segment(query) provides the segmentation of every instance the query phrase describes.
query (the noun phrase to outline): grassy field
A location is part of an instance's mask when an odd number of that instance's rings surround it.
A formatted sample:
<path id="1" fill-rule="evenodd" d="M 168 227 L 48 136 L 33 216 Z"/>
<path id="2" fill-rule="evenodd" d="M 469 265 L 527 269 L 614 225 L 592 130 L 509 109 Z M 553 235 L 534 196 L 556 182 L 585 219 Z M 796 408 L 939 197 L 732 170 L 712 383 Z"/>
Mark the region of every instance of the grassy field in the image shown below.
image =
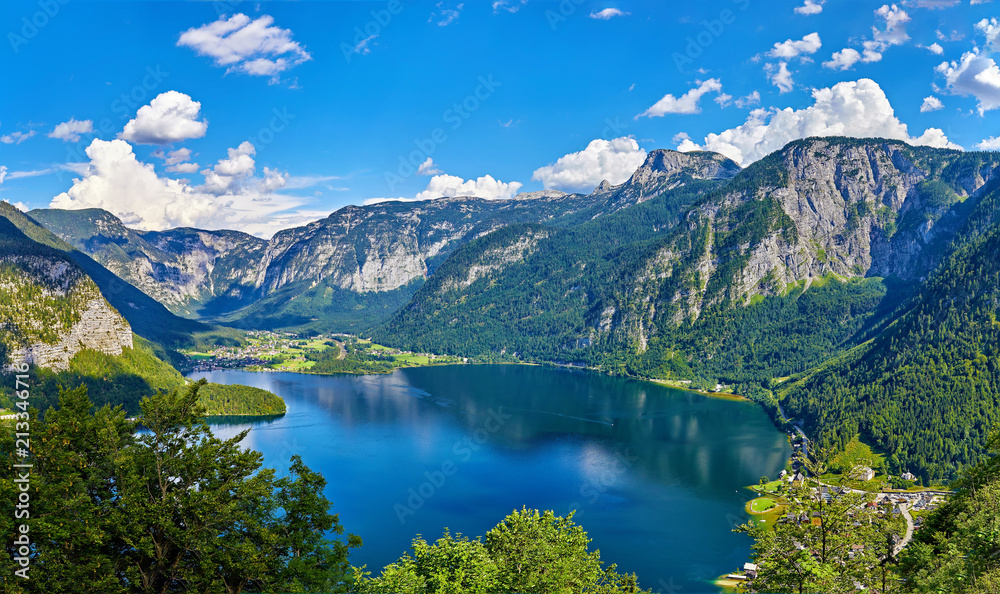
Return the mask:
<path id="1" fill-rule="evenodd" d="M 408 354 L 406 355 L 396 355 L 393 357 L 395 361 L 411 365 L 430 365 L 430 357 L 423 355 Z"/>
<path id="2" fill-rule="evenodd" d="M 778 505 L 774 499 L 767 497 L 759 497 L 748 502 L 748 511 L 753 514 L 762 514 L 771 510 Z"/>

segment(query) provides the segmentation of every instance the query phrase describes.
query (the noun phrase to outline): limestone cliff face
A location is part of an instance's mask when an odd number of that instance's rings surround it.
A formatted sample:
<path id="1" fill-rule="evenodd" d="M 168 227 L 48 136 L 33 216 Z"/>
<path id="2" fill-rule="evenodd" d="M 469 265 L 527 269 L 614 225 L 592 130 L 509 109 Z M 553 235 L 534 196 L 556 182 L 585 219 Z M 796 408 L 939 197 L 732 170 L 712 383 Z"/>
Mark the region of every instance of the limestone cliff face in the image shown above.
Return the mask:
<path id="1" fill-rule="evenodd" d="M 684 184 L 694 180 L 727 180 L 733 178 L 741 169 L 737 163 L 718 153 L 696 151 L 687 153 L 663 149 L 651 151 L 647 156 L 646 160 L 625 183 L 618 186 L 612 186 L 605 181 L 595 189 L 595 194 L 612 194 L 611 210 L 615 210 L 643 202 Z"/>
<path id="2" fill-rule="evenodd" d="M 94 282 L 72 263 L 56 257 L 21 255 L 8 255 L 0 259 L 0 318 L 3 322 L 2 338 L 9 360 L 14 363 L 30 363 L 58 371 L 69 370 L 69 360 L 82 349 L 90 349 L 119 356 L 124 348 L 133 348 L 132 332 L 128 323 L 103 297 Z"/>
<path id="3" fill-rule="evenodd" d="M 600 319 L 593 320 L 595 338 L 603 336 L 645 347 L 647 338 L 656 332 L 659 325 L 696 319 L 704 308 L 725 300 L 746 305 L 756 295 L 780 295 L 796 284 L 808 287 L 813 280 L 830 274 L 842 278 L 873 276 L 921 280 L 931 271 L 969 212 L 962 203 L 978 196 L 985 183 L 996 175 L 1000 158 L 991 154 L 916 148 L 894 141 L 863 141 L 840 139 L 809 139 L 793 143 L 744 171 L 733 182 L 691 210 L 674 234 L 653 251 L 640 269 L 627 283 L 631 288 L 628 296 L 604 305 Z"/>
<path id="4" fill-rule="evenodd" d="M 127 228 L 119 218 L 99 208 L 75 211 L 51 210 L 33 210 L 29 215 L 64 240 L 92 257 L 115 274 L 178 314 L 191 316 L 215 300 L 238 300 L 252 295 L 255 270 L 267 244 L 266 240 L 235 231 L 206 231 L 182 228 L 159 232 L 142 232 Z"/>

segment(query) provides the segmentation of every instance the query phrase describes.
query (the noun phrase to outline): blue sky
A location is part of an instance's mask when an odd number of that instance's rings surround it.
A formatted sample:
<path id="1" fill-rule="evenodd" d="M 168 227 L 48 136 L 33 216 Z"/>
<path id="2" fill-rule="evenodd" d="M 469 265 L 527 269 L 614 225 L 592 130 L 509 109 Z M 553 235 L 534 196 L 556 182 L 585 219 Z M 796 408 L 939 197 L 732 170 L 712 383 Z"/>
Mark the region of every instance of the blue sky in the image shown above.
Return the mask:
<path id="1" fill-rule="evenodd" d="M 1000 71 L 991 54 L 1000 49 L 998 5 L 980 0 L 841 1 L 592 2 L 588 1 L 422 2 L 399 0 L 372 2 L 102 2 L 82 0 L 5 1 L 0 8 L 2 79 L 0 86 L 0 198 L 24 207 L 107 208 L 135 227 L 154 229 L 181 226 L 240 229 L 261 235 L 323 217 L 346 204 L 461 194 L 501 199 L 534 190 L 589 191 L 603 179 L 620 184 L 653 148 L 714 149 L 746 165 L 795 138 L 814 134 L 875 135 L 969 150 L 999 148 Z"/>

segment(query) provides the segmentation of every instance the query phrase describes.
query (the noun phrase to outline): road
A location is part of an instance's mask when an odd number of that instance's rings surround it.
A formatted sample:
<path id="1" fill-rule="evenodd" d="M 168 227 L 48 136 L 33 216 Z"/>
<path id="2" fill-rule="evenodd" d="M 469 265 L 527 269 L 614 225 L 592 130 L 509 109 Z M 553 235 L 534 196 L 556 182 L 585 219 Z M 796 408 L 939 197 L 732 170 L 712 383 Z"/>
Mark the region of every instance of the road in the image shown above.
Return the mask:
<path id="1" fill-rule="evenodd" d="M 893 556 L 898 555 L 909 543 L 912 539 L 914 531 L 914 523 L 912 517 L 909 512 L 909 504 L 900 504 L 900 508 L 901 514 L 907 522 L 907 527 L 906 532 L 903 538 L 896 546 L 893 551 Z"/>

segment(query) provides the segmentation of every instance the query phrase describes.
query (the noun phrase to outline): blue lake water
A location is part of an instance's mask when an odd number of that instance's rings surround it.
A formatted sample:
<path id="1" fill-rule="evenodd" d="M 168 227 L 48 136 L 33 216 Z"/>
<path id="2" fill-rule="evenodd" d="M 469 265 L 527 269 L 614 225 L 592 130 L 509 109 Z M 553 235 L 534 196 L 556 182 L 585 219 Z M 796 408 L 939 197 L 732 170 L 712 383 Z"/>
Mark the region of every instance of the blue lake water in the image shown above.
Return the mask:
<path id="1" fill-rule="evenodd" d="M 347 531 L 362 536 L 365 545 L 351 554 L 352 565 L 366 564 L 374 573 L 400 556 L 417 533 L 432 541 L 440 537 L 445 528 L 471 536 L 483 535 L 516 507 L 551 509 L 562 515 L 577 509 L 576 519 L 588 532 L 604 561 L 617 563 L 621 572 L 637 572 L 641 586 L 662 592 L 717 593 L 710 581 L 749 560 L 750 538 L 730 532 L 733 525 L 745 521 L 744 505 L 753 495 L 743 487 L 780 471 L 791 451 L 785 438 L 754 403 L 721 400 L 647 383 L 584 372 L 539 367 L 495 365 L 403 369 L 389 375 L 341 376 L 225 371 L 191 374 L 218 383 L 251 385 L 271 390 L 285 399 L 289 412 L 279 419 L 240 425 L 213 424 L 213 431 L 222 438 L 252 426 L 244 444 L 263 453 L 266 465 L 284 471 L 294 453 L 329 480 L 326 492 Z"/>

